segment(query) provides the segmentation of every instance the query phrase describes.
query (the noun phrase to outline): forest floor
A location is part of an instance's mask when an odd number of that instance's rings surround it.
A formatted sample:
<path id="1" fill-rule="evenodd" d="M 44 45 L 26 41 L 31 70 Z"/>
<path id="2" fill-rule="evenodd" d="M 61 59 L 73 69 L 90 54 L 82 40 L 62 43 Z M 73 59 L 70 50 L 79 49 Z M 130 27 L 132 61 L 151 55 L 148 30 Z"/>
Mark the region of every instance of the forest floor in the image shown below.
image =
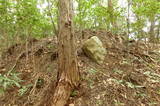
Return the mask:
<path id="1" fill-rule="evenodd" d="M 159 106 L 160 102 L 160 45 L 156 44 L 157 45 L 141 41 L 138 42 L 133 40 L 128 42 L 120 36 L 111 34 L 112 33 L 101 30 L 97 31 L 85 30 L 81 32 L 76 32 L 78 39 L 77 43 L 78 45 L 78 65 L 81 75 L 81 81 L 79 87 L 73 91 L 67 104 L 74 104 L 74 106 Z M 53 93 L 56 82 L 57 74 L 57 41 L 56 37 L 53 38 L 46 38 L 39 40 L 33 38 L 29 40 L 27 44 L 26 43 L 16 44 L 10 47 L 2 53 L 0 61 L 0 78 L 2 79 L 2 75 L 6 78 L 3 82 L 7 82 L 0 86 L 0 102 L 0 106 L 37 106 L 42 101 L 48 101 Z M 91 36 L 98 36 L 102 41 L 107 51 L 104 63 L 100 65 L 95 63 L 89 58 L 85 55 L 81 49 L 82 43 Z M 9 85 L 8 83 L 12 83 L 12 86 L 6 88 L 5 91 L 1 87 Z M 0 84 L 2 81 L 0 79 Z"/>

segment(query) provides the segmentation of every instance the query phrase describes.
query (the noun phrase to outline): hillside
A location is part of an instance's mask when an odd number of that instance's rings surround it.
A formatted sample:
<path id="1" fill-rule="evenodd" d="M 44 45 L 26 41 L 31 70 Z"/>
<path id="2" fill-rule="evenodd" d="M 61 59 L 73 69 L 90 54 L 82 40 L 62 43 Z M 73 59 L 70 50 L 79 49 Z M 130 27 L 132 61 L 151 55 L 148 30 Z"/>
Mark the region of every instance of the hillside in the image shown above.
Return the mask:
<path id="1" fill-rule="evenodd" d="M 78 65 L 81 75 L 81 81 L 79 87 L 73 91 L 68 102 L 68 106 L 135 106 L 158 106 L 160 103 L 160 49 L 159 44 L 152 44 L 147 42 L 139 41 L 127 41 L 122 37 L 111 33 L 104 30 L 93 31 L 89 30 L 85 30 L 81 32 L 77 31 L 76 33 L 77 39 Z M 25 43 L 17 44 L 13 45 L 3 52 L 0 61 L 0 88 L 0 106 L 34 106 L 39 105 L 42 103 L 46 104 L 49 100 L 53 93 L 54 89 L 50 89 L 55 86 L 57 77 L 57 37 L 51 38 L 44 38 L 39 40 L 32 38 L 28 39 L 27 47 Z M 100 38 L 103 44 L 107 51 L 107 54 L 103 63 L 104 64 L 98 64 L 93 61 L 85 55 L 81 48 L 84 41 L 92 36 L 96 36 Z M 3 89 L 2 85 L 6 87 L 6 89 Z"/>

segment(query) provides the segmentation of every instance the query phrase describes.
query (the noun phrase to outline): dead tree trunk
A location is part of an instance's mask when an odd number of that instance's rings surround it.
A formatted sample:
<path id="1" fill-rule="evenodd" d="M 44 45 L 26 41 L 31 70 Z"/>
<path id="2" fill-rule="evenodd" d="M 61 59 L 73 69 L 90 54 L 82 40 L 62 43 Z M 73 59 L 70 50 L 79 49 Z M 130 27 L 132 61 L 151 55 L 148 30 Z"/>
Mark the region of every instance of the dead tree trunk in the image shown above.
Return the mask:
<path id="1" fill-rule="evenodd" d="M 77 67 L 77 63 L 75 43 L 75 39 L 73 27 L 72 17 L 73 11 L 72 4 L 72 0 L 59 0 L 59 26 L 58 43 L 59 41 L 58 48 L 59 48 L 58 55 L 58 80 L 57 87 L 56 87 L 52 101 L 52 106 L 64 106 L 69 98 L 71 91 L 78 85 L 79 77 L 79 72 Z"/>

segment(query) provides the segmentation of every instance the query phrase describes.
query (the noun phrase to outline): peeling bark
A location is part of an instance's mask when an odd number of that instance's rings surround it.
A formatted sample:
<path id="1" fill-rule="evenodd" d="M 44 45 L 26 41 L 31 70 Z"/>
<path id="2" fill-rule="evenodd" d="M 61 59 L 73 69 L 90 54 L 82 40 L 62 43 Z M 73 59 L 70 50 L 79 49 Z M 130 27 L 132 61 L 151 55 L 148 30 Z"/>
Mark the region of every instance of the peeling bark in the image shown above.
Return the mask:
<path id="1" fill-rule="evenodd" d="M 56 87 L 52 101 L 52 106 L 62 106 L 66 105 L 67 101 L 69 98 L 70 94 L 75 87 L 78 86 L 79 77 L 79 73 L 77 65 L 77 56 L 75 44 L 75 39 L 73 27 L 72 16 L 73 12 L 72 7 L 72 1 L 70 0 L 59 0 L 59 15 L 60 13 L 59 20 L 59 32 L 58 37 L 59 45 L 58 43 L 59 48 L 58 53 L 58 80 L 57 87 Z"/>

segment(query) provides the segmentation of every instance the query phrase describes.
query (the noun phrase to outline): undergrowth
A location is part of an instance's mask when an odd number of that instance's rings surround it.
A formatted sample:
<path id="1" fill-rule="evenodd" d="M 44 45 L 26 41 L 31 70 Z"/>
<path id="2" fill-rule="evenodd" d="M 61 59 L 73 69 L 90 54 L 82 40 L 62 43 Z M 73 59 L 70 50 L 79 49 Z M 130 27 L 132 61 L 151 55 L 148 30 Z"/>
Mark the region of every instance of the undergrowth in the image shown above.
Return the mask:
<path id="1" fill-rule="evenodd" d="M 22 81 L 19 76 L 21 74 L 19 73 L 10 73 L 9 75 L 7 74 L 0 74 L 0 94 L 4 94 L 6 90 L 12 87 L 16 87 L 15 86 L 19 88 L 21 87 L 20 82 L 22 82 Z"/>

